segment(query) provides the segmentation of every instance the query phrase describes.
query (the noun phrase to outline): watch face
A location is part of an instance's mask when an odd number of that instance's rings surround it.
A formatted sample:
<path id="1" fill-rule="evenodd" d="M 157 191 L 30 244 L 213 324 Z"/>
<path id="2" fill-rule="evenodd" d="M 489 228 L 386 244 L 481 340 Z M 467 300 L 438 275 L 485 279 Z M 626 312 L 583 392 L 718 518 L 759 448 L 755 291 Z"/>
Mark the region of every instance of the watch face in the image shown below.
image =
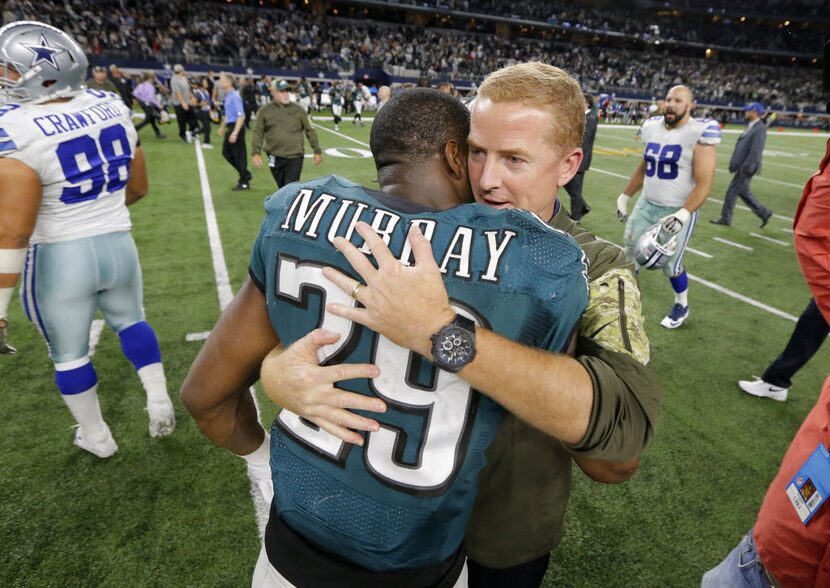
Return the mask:
<path id="1" fill-rule="evenodd" d="M 474 347 L 471 334 L 463 329 L 453 326 L 443 328 L 436 338 L 434 349 L 434 353 L 435 359 L 441 368 L 452 371 L 456 371 L 471 361 L 474 355 Z"/>

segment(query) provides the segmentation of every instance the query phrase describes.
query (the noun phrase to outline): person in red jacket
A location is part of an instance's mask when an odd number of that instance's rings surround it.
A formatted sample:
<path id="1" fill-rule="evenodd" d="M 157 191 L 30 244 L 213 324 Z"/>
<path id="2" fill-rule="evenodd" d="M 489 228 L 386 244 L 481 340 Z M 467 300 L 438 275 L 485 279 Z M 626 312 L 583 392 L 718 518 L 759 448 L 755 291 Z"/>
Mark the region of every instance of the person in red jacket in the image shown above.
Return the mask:
<path id="1" fill-rule="evenodd" d="M 702 588 L 727 587 L 734 588 L 779 586 L 783 588 L 830 587 L 830 505 L 822 503 L 830 492 L 830 379 L 828 376 L 817 403 L 808 415 L 789 447 L 777 475 L 768 489 L 754 526 L 721 564 L 706 573 L 701 584 Z M 830 140 L 826 152 L 817 172 L 806 185 L 794 219 L 795 247 L 802 270 L 817 306 L 825 320 L 830 322 Z M 825 90 L 830 98 L 830 66 L 825 71 Z M 830 41 L 824 53 L 830 55 Z"/>

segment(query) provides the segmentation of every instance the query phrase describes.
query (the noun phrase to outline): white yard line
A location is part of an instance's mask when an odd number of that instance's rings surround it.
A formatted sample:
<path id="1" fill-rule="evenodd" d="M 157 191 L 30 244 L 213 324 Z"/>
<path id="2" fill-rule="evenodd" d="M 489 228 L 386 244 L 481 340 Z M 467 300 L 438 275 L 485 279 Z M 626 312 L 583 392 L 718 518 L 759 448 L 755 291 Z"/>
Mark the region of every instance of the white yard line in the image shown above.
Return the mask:
<path id="1" fill-rule="evenodd" d="M 724 244 L 740 249 L 751 252 L 753 251 L 753 248 L 742 244 L 736 243 L 732 241 L 718 237 L 713 237 L 713 240 L 717 241 Z"/>
<path id="2" fill-rule="evenodd" d="M 340 132 L 323 126 L 315 126 L 315 130 L 320 129 L 328 132 L 340 137 L 351 141 L 367 148 L 370 148 L 370 145 L 362 141 L 356 139 Z"/>
<path id="3" fill-rule="evenodd" d="M 689 280 L 699 283 L 759 309 L 794 322 L 798 320 L 796 316 L 790 314 L 773 307 L 760 302 L 751 298 L 719 285 L 691 274 L 688 274 Z"/>
<path id="4" fill-rule="evenodd" d="M 95 319 L 90 326 L 89 345 L 88 357 L 93 357 L 95 353 L 106 322 L 102 319 Z"/>
<path id="5" fill-rule="evenodd" d="M 205 163 L 200 141 L 196 139 L 194 143 L 198 168 L 211 252 L 219 301 L 220 309 L 224 310 L 231 301 L 233 296 L 223 250 Z M 253 478 L 249 476 L 250 486 L 250 492 L 253 500 L 259 536 L 262 540 L 268 519 L 270 507 L 262 498 L 258 485 Z M 250 388 L 250 392 L 256 408 L 258 420 L 260 418 L 260 412 L 254 389 Z"/>
<path id="6" fill-rule="evenodd" d="M 787 233 L 792 234 L 794 234 L 794 230 L 790 228 L 781 228 L 780 230 Z"/>
<path id="7" fill-rule="evenodd" d="M 777 245 L 783 245 L 784 247 L 788 247 L 791 245 L 785 241 L 781 241 L 780 239 L 774 239 L 765 235 L 760 235 L 757 233 L 750 233 L 749 235 L 757 239 L 761 239 L 765 241 L 769 241 L 770 243 L 774 243 Z"/>
<path id="8" fill-rule="evenodd" d="M 751 231 L 750 236 L 780 245 L 789 247 L 790 243 L 763 235 L 752 232 Z"/>
<path id="9" fill-rule="evenodd" d="M 685 250 L 689 252 L 705 258 L 712 259 L 714 256 L 710 254 L 692 248 L 687 246 Z"/>
<path id="10" fill-rule="evenodd" d="M 187 334 L 185 339 L 189 342 L 200 341 L 205 340 L 210 336 L 210 331 L 205 331 L 207 332 L 189 333 Z"/>
<path id="11" fill-rule="evenodd" d="M 760 175 L 753 177 L 753 180 L 759 181 L 758 180 L 767 182 L 788 187 L 796 188 L 799 190 L 803 190 L 805 184 L 797 184 L 769 178 Z M 717 168 L 717 171 L 727 175 L 731 175 L 729 171 L 725 169 Z"/>
<path id="12" fill-rule="evenodd" d="M 594 171 L 605 174 L 625 179 L 629 179 L 630 176 L 627 176 L 619 173 L 613 172 L 592 166 L 591 166 L 588 171 Z"/>

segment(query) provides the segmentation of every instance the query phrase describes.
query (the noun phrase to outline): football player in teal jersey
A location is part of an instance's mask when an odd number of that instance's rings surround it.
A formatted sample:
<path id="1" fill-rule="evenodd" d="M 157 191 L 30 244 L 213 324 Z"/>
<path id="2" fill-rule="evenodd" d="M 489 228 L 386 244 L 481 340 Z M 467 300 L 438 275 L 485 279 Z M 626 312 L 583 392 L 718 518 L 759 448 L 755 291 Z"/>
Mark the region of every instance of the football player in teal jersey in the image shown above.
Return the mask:
<path id="1" fill-rule="evenodd" d="M 577 239 L 589 260 L 590 301 L 581 321 L 573 359 L 562 354 L 535 353 L 495 336 L 484 335 L 477 341 L 478 357 L 458 375 L 486 393 L 502 399 L 510 411 L 487 454 L 488 464 L 479 477 L 478 495 L 466 536 L 470 588 L 537 588 L 548 570 L 549 554 L 561 540 L 565 508 L 570 494 L 572 460 L 594 481 L 619 483 L 631 478 L 659 417 L 662 388 L 648 365 L 650 355 L 634 269 L 619 247 L 596 238 L 571 220 L 557 199 L 557 190 L 572 177 L 581 138 L 582 102 L 580 88 L 566 72 L 546 64 L 526 62 L 491 73 L 482 84 L 472 108 L 469 157 L 471 183 L 476 199 L 495 208 L 526 208 Z M 355 430 L 369 430 L 378 423 L 348 412 L 349 397 L 334 386 L 341 379 L 332 368 L 316 366 L 317 349 L 338 339 L 336 335 L 317 331 L 281 353 L 274 351 L 262 365 L 262 383 L 270 398 L 350 442 L 360 442 Z M 334 306 L 336 314 L 346 313 L 416 351 L 427 347 L 423 317 L 441 316 L 447 298 L 440 277 L 423 272 L 411 274 L 390 264 L 378 272 L 365 266 L 356 268 L 369 287 L 359 286 L 351 276 L 336 278 L 344 292 L 355 294 L 367 310 Z M 372 250 L 382 253 L 383 244 L 376 240 Z M 351 258 L 361 259 L 345 246 Z"/>
<path id="2" fill-rule="evenodd" d="M 341 408 L 386 411 L 377 421 L 355 415 L 370 431 L 357 446 L 343 442 L 329 431 L 284 409 L 273 428 L 270 453 L 276 492 L 263 550 L 255 574 L 254 585 L 339 586 L 466 586 L 461 545 L 484 452 L 498 427 L 503 409 L 491 398 L 477 393 L 454 374 L 476 358 L 476 337 L 498 337 L 490 329 L 528 346 L 556 352 L 564 351 L 587 300 L 586 269 L 576 242 L 521 210 L 499 211 L 473 204 L 447 209 L 470 199 L 466 162 L 467 111 L 456 101 L 431 90 L 406 92 L 389 103 L 373 126 L 373 144 L 382 192 L 369 191 L 336 176 L 284 188 L 268 200 L 266 217 L 252 254 L 249 280 L 223 315 L 188 375 L 182 390 L 183 399 L 208 438 L 252 461 L 268 455 L 268 439 L 257 423 L 247 386 L 258 377 L 259 362 L 278 342 L 292 343 L 319 325 L 340 337 L 323 348 L 320 361 L 345 377 L 356 377 L 340 401 Z M 412 353 L 329 312 L 327 302 L 354 306 L 359 286 L 344 294 L 322 274 L 329 268 L 349 268 L 337 249 L 354 239 L 368 254 L 382 242 L 362 220 L 372 224 L 394 251 L 376 258 L 382 269 L 409 263 L 414 271 L 445 276 L 452 312 L 422 319 L 435 334 L 432 348 Z M 355 249 L 349 258 L 352 264 L 371 263 Z M 422 263 L 434 254 L 440 263 Z M 438 116 L 444 125 L 430 124 Z"/>

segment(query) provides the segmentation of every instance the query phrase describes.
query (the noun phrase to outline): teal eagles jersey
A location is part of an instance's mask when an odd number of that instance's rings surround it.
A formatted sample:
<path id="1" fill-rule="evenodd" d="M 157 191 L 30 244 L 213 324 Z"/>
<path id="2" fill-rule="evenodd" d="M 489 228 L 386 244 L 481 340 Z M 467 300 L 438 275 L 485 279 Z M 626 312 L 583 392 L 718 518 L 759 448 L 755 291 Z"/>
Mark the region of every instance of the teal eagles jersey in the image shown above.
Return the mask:
<path id="1" fill-rule="evenodd" d="M 343 389 L 384 399 L 388 407 L 386 413 L 368 415 L 382 423 L 379 431 L 366 434 L 364 447 L 349 445 L 285 409 L 280 412 L 272 427 L 271 462 L 275 493 L 274 508 L 284 522 L 322 549 L 374 571 L 423 567 L 444 561 L 460 547 L 475 498 L 477 475 L 485 463 L 485 452 L 497 431 L 504 411 L 497 403 L 471 389 L 458 375 L 435 369 L 431 362 L 354 323 L 325 312 L 326 303 L 358 304 L 321 275 L 327 265 L 358 277 L 331 242 L 337 235 L 363 245 L 353 226 L 359 219 L 371 224 L 402 263 L 415 263 L 405 238 L 412 223 L 417 223 L 431 243 L 454 309 L 479 324 L 517 342 L 551 351 L 563 351 L 588 300 L 586 268 L 581 249 L 571 237 L 548 226 L 533 214 L 518 210 L 499 211 L 475 203 L 440 212 L 416 212 L 413 204 L 365 189 L 336 175 L 288 185 L 266 200 L 266 216 L 252 251 L 250 275 L 266 296 L 268 317 L 282 343 L 288 346 L 318 326 L 341 334 L 340 341 L 321 349 L 320 363 L 375 363 L 382 374 L 375 379 L 344 382 Z"/>

